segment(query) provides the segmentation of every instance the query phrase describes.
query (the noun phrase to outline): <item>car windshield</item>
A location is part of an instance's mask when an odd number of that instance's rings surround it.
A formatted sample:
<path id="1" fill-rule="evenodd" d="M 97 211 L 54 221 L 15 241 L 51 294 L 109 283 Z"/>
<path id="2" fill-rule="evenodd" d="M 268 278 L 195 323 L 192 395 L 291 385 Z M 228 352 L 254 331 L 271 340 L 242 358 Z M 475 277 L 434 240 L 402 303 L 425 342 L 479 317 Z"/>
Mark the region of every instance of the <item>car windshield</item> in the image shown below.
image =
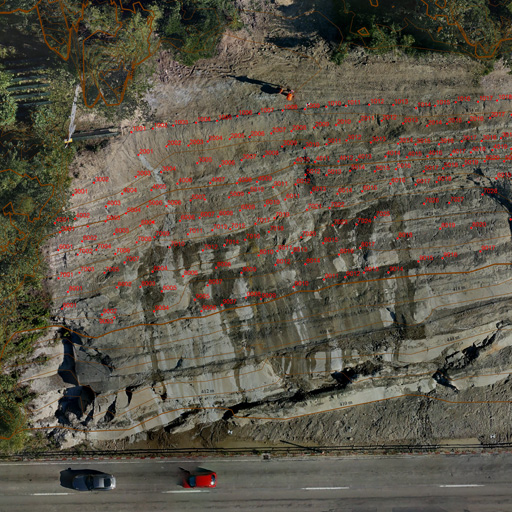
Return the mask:
<path id="1" fill-rule="evenodd" d="M 195 476 L 191 476 L 189 479 L 189 484 L 191 487 L 195 487 L 196 485 L 196 478 Z"/>
<path id="2" fill-rule="evenodd" d="M 111 485 L 111 480 L 109 478 L 105 478 L 103 482 L 104 485 L 102 486 L 106 487 L 110 487 Z"/>
<path id="3" fill-rule="evenodd" d="M 211 477 L 211 481 L 212 485 L 215 484 L 215 477 L 213 474 Z"/>
<path id="4" fill-rule="evenodd" d="M 88 489 L 93 489 L 94 485 L 93 477 L 90 475 L 88 475 L 87 477 L 86 475 L 85 482 Z"/>

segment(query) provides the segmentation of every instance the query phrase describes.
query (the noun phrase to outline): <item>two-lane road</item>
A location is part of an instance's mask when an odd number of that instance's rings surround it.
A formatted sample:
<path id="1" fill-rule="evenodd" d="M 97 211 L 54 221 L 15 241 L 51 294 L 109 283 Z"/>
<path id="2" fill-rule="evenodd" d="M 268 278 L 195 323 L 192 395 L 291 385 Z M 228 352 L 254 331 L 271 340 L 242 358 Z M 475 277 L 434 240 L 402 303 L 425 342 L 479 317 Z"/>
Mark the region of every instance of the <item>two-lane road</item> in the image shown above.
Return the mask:
<path id="1" fill-rule="evenodd" d="M 213 459 L 194 462 L 175 459 L 157 460 L 126 460 L 85 462 L 25 462 L 0 464 L 0 512 L 90 512 L 128 512 L 221 510 L 225 512 L 278 511 L 409 512 L 512 512 L 512 455 L 465 456 L 343 457 L 276 459 L 265 462 L 259 458 Z M 66 486 L 66 469 L 94 469 L 114 474 L 117 479 L 117 489 L 109 492 L 77 492 L 61 484 L 61 473 Z M 180 487 L 181 467 L 192 470 L 198 467 L 218 472 L 218 485 L 216 489 L 188 490 Z"/>

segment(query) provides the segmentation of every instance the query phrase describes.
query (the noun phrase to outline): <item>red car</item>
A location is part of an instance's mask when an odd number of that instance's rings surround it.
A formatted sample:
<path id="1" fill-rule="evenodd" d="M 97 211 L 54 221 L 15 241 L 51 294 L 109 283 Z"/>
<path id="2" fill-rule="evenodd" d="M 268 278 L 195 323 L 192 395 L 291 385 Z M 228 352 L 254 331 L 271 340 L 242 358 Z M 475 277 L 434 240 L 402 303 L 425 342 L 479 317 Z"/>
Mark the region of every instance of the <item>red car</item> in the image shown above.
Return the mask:
<path id="1" fill-rule="evenodd" d="M 188 474 L 183 478 L 183 488 L 211 488 L 216 487 L 217 477 L 215 472 L 205 473 L 196 475 Z"/>

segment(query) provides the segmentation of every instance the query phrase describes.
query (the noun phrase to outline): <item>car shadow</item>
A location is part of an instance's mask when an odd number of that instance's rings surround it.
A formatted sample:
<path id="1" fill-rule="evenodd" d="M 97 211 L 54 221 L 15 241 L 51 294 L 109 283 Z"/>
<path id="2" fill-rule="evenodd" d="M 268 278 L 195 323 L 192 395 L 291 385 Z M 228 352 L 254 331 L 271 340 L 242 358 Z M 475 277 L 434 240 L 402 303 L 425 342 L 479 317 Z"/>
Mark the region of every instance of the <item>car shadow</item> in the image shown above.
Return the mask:
<path id="1" fill-rule="evenodd" d="M 212 472 L 210 469 L 207 469 L 202 467 L 198 467 L 194 470 L 194 474 L 199 474 L 197 475 L 204 474 L 208 474 Z"/>
<path id="2" fill-rule="evenodd" d="M 73 489 L 72 482 L 74 477 L 78 475 L 86 473 L 89 474 L 102 474 L 102 472 L 97 470 L 83 469 L 74 470 L 70 468 L 60 471 L 60 485 L 65 488 L 69 489 Z"/>
<path id="3" fill-rule="evenodd" d="M 197 466 L 193 468 L 186 468 L 180 467 L 178 468 L 180 472 L 179 475 L 179 480 L 176 484 L 183 487 L 183 480 L 188 477 L 192 475 L 197 476 L 202 475 L 206 475 L 212 473 L 212 470 L 202 467 Z"/>
<path id="4" fill-rule="evenodd" d="M 178 471 L 176 485 L 179 485 L 183 487 L 183 480 L 192 474 L 191 470 L 182 467 L 178 467 L 179 473 Z"/>

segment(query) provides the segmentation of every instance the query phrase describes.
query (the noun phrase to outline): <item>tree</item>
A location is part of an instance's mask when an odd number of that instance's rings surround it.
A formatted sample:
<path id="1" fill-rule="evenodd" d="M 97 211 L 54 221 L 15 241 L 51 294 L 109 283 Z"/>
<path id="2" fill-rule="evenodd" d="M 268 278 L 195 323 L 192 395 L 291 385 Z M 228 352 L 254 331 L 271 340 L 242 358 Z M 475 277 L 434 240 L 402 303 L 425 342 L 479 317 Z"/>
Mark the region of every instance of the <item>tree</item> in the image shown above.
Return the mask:
<path id="1" fill-rule="evenodd" d="M 12 75 L 5 71 L 0 70 L 0 128 L 7 128 L 13 126 L 16 120 L 17 107 L 17 103 L 7 89 L 11 85 Z"/>
<path id="2" fill-rule="evenodd" d="M 175 3 L 165 10 L 159 31 L 166 36 L 164 42 L 168 43 L 175 51 L 176 59 L 186 65 L 191 65 L 199 59 L 212 57 L 216 47 L 222 35 L 228 26 L 233 30 L 237 30 L 242 27 L 235 4 L 233 0 L 186 0 Z"/>

